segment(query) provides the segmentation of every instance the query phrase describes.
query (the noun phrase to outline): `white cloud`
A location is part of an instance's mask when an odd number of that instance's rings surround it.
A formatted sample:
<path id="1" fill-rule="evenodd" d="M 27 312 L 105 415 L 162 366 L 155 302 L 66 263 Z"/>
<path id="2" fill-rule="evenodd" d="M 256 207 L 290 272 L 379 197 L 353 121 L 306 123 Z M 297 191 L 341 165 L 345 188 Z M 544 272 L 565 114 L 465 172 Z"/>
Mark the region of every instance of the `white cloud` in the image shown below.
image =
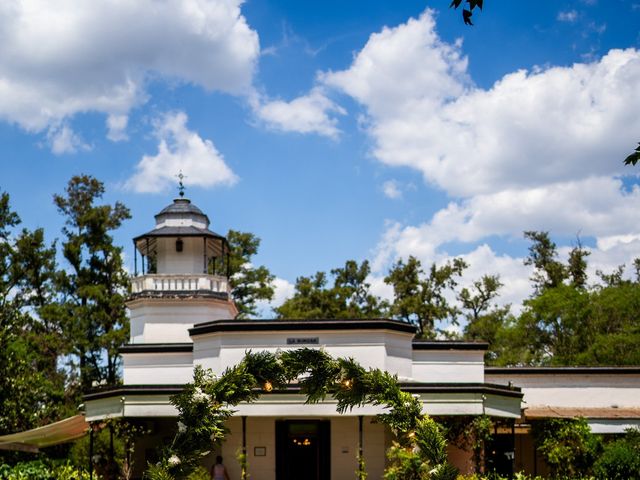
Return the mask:
<path id="1" fill-rule="evenodd" d="M 53 125 L 48 129 L 47 138 L 51 149 L 54 154 L 59 155 L 70 153 L 75 153 L 79 150 L 89 150 L 92 148 L 84 142 L 81 137 L 72 130 L 68 125 L 63 123 L 64 124 Z"/>
<path id="2" fill-rule="evenodd" d="M 432 10 L 427 10 L 417 19 L 411 19 L 406 23 L 394 28 L 385 28 L 379 33 L 372 34 L 363 49 L 356 55 L 350 69 L 320 74 L 319 79 L 325 84 L 343 91 L 365 105 L 373 120 L 392 115 L 403 116 L 415 112 L 416 106 L 428 109 L 462 95 L 469 80 L 466 72 L 467 60 L 461 55 L 460 44 L 450 45 L 441 41 L 435 32 L 435 22 Z"/>
<path id="3" fill-rule="evenodd" d="M 472 246 L 495 237 L 520 238 L 524 230 L 549 230 L 554 235 L 592 237 L 599 243 L 591 258 L 593 265 L 615 266 L 624 256 L 627 262 L 640 234 L 639 187 L 626 191 L 618 175 L 636 175 L 621 163 L 640 130 L 640 52 L 634 49 L 614 50 L 591 63 L 517 71 L 504 76 L 488 89 L 477 88 L 469 77 L 461 42 L 447 44 L 438 37 L 432 12 L 428 10 L 419 17 L 372 35 L 347 69 L 319 74 L 319 81 L 325 88 L 348 94 L 363 106 L 366 118 L 363 124 L 373 143 L 372 155 L 389 166 L 406 166 L 421 172 L 427 183 L 445 191 L 451 198 L 451 202 L 422 224 L 406 225 L 390 222 L 373 256 L 374 271 L 380 272 L 394 260 L 413 255 L 428 263 L 447 259 L 447 243 L 456 241 L 458 250 L 466 243 L 472 248 L 465 255 L 478 275 L 498 271 L 506 284 L 503 297 L 517 304 L 528 292 L 528 274 L 523 271 L 522 259 L 498 255 L 489 245 Z"/>
<path id="4" fill-rule="evenodd" d="M 578 17 L 578 12 L 575 10 L 571 10 L 567 11 L 560 11 L 557 16 L 557 20 L 563 22 L 572 23 L 576 21 Z"/>
<path id="5" fill-rule="evenodd" d="M 533 187 L 555 182 L 622 173 L 624 168 L 618 160 L 635 140 L 640 127 L 640 52 L 633 49 L 612 51 L 595 63 L 516 72 L 506 75 L 488 90 L 473 87 L 466 72 L 467 64 L 459 42 L 453 45 L 442 42 L 435 33 L 432 15 L 428 10 L 419 18 L 372 36 L 347 70 L 325 73 L 319 77 L 325 84 L 348 94 L 362 104 L 368 114 L 368 131 L 374 143 L 373 155 L 387 165 L 411 167 L 421 172 L 427 181 L 456 196 L 468 196 L 511 188 Z"/>
<path id="6" fill-rule="evenodd" d="M 274 298 L 270 301 L 258 301 L 257 304 L 258 318 L 269 318 L 273 317 L 273 309 L 280 306 L 284 301 L 292 296 L 295 292 L 295 285 L 291 283 L 287 280 L 282 278 L 276 277 L 273 282 L 274 290 Z"/>
<path id="7" fill-rule="evenodd" d="M 638 186 L 628 193 L 623 192 L 621 180 L 608 177 L 597 177 L 578 181 L 552 184 L 534 188 L 515 190 L 505 190 L 490 194 L 477 195 L 461 202 L 452 202 L 445 208 L 437 212 L 430 221 L 419 227 L 421 234 L 428 237 L 435 246 L 451 241 L 475 242 L 491 235 L 520 236 L 524 230 L 549 230 L 558 235 L 571 236 L 579 232 L 586 236 L 600 237 L 626 234 L 630 232 L 640 232 L 640 211 L 636 208 L 640 197 Z"/>
<path id="8" fill-rule="evenodd" d="M 107 126 L 108 130 L 107 137 L 114 142 L 126 140 L 129 138 L 126 133 L 126 129 L 128 122 L 128 115 L 123 115 L 112 114 L 107 117 Z"/>
<path id="9" fill-rule="evenodd" d="M 314 133 L 336 139 L 340 132 L 337 125 L 338 121 L 335 117 L 331 117 L 330 114 L 338 114 L 343 115 L 347 112 L 328 98 L 321 89 L 315 88 L 307 95 L 302 96 L 288 102 L 281 100 L 258 100 L 254 107 L 254 114 L 265 123 L 267 127 L 283 132 Z"/>
<path id="10" fill-rule="evenodd" d="M 136 167 L 136 172 L 125 184 L 125 188 L 138 192 L 157 192 L 168 188 L 176 183 L 176 176 L 181 170 L 186 177 L 184 181 L 185 185 L 208 187 L 220 185 L 232 185 L 237 181 L 237 177 L 225 162 L 223 156 L 219 153 L 211 140 L 201 138 L 197 133 L 187 129 L 187 115 L 182 112 L 175 112 L 164 115 L 155 125 L 155 134 L 159 140 L 158 152 L 155 156 L 145 155 Z"/>
<path id="11" fill-rule="evenodd" d="M 132 108 L 146 101 L 145 84 L 148 77 L 162 77 L 233 94 L 246 94 L 251 88 L 252 78 L 259 52 L 258 36 L 248 25 L 240 10 L 241 0 L 141 0 L 133 2 L 62 0 L 27 0 L 19 2 L 3 2 L 0 7 L 0 119 L 17 124 L 30 132 L 40 132 L 78 113 L 91 111 L 107 114 L 110 138 L 122 139 L 122 120 Z"/>
<path id="12" fill-rule="evenodd" d="M 388 180 L 383 183 L 382 188 L 383 192 L 385 196 L 391 199 L 398 199 L 402 197 L 402 191 L 397 181 L 395 180 Z"/>

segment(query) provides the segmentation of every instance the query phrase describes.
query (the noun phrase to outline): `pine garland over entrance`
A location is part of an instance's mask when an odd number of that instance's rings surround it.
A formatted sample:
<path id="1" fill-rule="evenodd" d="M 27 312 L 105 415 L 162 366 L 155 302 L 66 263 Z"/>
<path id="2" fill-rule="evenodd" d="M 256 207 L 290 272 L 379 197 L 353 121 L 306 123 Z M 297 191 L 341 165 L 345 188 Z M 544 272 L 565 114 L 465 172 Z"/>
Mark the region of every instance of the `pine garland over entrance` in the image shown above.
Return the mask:
<path id="1" fill-rule="evenodd" d="M 304 348 L 275 352 L 248 352 L 240 363 L 228 369 L 218 378 L 210 371 L 196 366 L 193 380 L 181 393 L 171 397 L 171 403 L 178 409 L 178 430 L 171 444 L 165 447 L 161 461 L 149 466 L 145 477 L 151 480 L 169 480 L 185 478 L 198 466 L 201 458 L 209 454 L 213 447 L 221 442 L 227 432 L 224 424 L 233 414 L 232 408 L 242 402 L 255 402 L 261 394 L 284 388 L 292 382 L 297 381 L 303 394 L 307 396 L 306 403 L 317 403 L 331 395 L 337 402 L 337 411 L 341 414 L 354 407 L 370 404 L 385 406 L 385 413 L 377 415 L 377 421 L 388 425 L 396 438 L 388 453 L 390 463 L 384 474 L 385 480 L 454 480 L 458 472 L 447 460 L 445 439 L 438 424 L 421 412 L 421 403 L 412 395 L 400 389 L 395 376 L 378 369 L 366 369 L 353 360 L 341 358 L 335 359 L 322 350 Z M 356 474 L 360 480 L 367 476 L 361 468 Z M 247 476 L 243 467 L 243 479 Z"/>

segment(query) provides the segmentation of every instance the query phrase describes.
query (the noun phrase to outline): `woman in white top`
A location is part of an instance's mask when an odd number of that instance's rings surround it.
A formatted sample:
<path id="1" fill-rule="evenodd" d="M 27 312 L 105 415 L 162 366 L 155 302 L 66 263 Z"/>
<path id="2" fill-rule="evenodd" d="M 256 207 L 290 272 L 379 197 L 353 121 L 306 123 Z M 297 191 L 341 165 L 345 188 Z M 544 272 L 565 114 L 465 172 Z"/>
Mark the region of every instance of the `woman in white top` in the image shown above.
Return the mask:
<path id="1" fill-rule="evenodd" d="M 212 480 L 230 480 L 229 476 L 224 465 L 223 464 L 223 460 L 221 456 L 217 456 L 215 465 L 212 466 L 211 471 L 211 476 Z"/>

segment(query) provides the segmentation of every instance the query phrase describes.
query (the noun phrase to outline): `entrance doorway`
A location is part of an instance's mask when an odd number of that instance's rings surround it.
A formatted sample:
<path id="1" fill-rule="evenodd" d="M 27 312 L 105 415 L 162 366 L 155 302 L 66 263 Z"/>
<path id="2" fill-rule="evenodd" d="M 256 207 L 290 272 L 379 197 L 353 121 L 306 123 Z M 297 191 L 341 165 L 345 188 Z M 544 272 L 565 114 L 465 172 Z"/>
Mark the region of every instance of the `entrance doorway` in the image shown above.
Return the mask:
<path id="1" fill-rule="evenodd" d="M 307 480 L 330 480 L 330 422 L 314 420 L 278 420 L 276 424 L 276 480 L 298 480 L 303 478 Z"/>

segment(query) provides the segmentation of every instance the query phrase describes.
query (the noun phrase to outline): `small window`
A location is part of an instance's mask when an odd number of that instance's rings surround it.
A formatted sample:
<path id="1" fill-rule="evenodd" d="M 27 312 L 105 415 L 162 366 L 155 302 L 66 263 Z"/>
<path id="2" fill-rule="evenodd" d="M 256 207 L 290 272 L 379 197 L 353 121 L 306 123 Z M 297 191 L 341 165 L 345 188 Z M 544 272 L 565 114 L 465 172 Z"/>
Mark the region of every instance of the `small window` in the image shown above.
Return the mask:
<path id="1" fill-rule="evenodd" d="M 179 238 L 178 238 L 175 245 L 176 247 L 176 252 L 182 252 L 183 250 L 183 240 Z"/>

